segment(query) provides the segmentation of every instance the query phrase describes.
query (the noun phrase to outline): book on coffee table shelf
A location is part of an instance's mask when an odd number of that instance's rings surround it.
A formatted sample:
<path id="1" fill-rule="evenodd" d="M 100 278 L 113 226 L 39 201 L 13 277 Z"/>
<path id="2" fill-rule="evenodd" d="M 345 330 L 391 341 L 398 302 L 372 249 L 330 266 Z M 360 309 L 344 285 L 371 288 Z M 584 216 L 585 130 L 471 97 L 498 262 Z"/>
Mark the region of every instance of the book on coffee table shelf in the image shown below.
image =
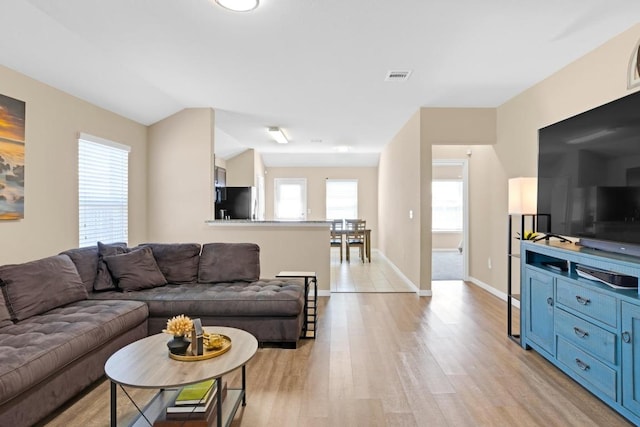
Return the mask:
<path id="1" fill-rule="evenodd" d="M 174 404 L 168 407 L 166 413 L 161 415 L 154 423 L 152 427 L 208 427 L 215 424 L 217 413 L 217 390 L 213 390 L 209 394 L 207 402 L 200 405 L 178 405 Z M 223 402 L 227 394 L 227 383 L 223 381 L 222 394 L 222 400 Z M 174 408 L 171 412 L 169 408 Z"/>
<path id="2" fill-rule="evenodd" d="M 211 379 L 183 387 L 176 398 L 174 403 L 176 407 L 192 405 L 204 405 L 208 400 L 216 386 L 216 379 Z"/>

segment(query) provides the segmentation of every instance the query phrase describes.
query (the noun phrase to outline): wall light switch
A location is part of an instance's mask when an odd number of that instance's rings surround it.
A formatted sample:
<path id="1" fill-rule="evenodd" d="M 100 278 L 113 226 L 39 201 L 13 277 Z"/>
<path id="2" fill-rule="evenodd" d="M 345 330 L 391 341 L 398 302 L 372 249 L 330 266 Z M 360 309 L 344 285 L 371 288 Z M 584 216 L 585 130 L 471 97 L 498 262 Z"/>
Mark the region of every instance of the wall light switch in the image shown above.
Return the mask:
<path id="1" fill-rule="evenodd" d="M 412 219 L 413 219 L 413 210 L 409 210 L 409 218 Z"/>

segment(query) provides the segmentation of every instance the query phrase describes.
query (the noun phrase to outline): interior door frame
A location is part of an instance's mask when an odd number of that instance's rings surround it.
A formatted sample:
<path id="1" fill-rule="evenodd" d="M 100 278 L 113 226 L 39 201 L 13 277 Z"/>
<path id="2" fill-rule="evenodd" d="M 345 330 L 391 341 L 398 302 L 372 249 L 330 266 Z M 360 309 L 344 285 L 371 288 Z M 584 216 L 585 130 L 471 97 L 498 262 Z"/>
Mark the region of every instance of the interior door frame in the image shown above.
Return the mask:
<path id="1" fill-rule="evenodd" d="M 469 206 L 468 163 L 468 159 L 464 158 L 458 158 L 454 159 L 432 159 L 432 168 L 438 165 L 446 166 L 447 165 L 462 165 L 463 197 L 463 224 L 462 236 L 463 273 L 462 271 L 463 276 L 462 280 L 467 281 L 469 280 Z"/>

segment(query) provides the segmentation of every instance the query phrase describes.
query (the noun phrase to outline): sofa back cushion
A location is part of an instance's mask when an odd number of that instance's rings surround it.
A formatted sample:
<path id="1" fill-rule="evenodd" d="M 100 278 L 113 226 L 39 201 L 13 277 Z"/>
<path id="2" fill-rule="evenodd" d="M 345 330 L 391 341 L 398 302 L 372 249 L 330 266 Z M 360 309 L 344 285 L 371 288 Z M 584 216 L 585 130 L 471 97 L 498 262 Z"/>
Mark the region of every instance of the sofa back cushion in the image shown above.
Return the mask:
<path id="1" fill-rule="evenodd" d="M 194 243 L 146 243 L 141 245 L 141 247 L 150 247 L 154 257 L 160 270 L 168 282 L 176 284 L 193 283 L 197 282 L 198 278 L 199 257 L 202 245 Z"/>
<path id="2" fill-rule="evenodd" d="M 202 252 L 200 258 L 198 277 L 198 281 L 202 283 L 216 283 L 240 281 L 252 282 L 258 280 L 260 275 L 260 263 L 259 254 L 260 250 L 258 244 L 248 243 L 209 243 L 202 246 Z"/>
<path id="3" fill-rule="evenodd" d="M 62 252 L 61 255 L 63 254 L 69 256 L 75 265 L 79 275 L 88 292 L 92 292 L 98 268 L 98 250 L 97 246 L 90 246 L 92 247 L 76 248 Z"/>
<path id="4" fill-rule="evenodd" d="M 105 244 L 99 241 L 97 244 L 99 258 L 98 259 L 97 271 L 93 286 L 93 291 L 111 291 L 117 289 L 106 263 L 104 261 L 104 257 L 109 256 L 126 253 L 128 250 L 126 243 L 119 243 Z"/>
<path id="5" fill-rule="evenodd" d="M 75 266 L 71 259 L 66 255 L 58 255 L 17 265 L 6 265 L 0 267 L 0 285 L 12 320 L 19 321 L 64 305 L 80 300 L 87 299 L 88 295 Z"/>
<path id="6" fill-rule="evenodd" d="M 11 325 L 13 324 L 6 302 L 3 291 L 0 285 L 0 328 Z"/>
<path id="7" fill-rule="evenodd" d="M 117 288 L 123 291 L 131 291 L 151 288 L 167 284 L 167 281 L 158 267 L 150 247 L 141 247 L 126 253 L 102 257 L 105 263 L 106 263 L 110 272 L 115 281 Z"/>

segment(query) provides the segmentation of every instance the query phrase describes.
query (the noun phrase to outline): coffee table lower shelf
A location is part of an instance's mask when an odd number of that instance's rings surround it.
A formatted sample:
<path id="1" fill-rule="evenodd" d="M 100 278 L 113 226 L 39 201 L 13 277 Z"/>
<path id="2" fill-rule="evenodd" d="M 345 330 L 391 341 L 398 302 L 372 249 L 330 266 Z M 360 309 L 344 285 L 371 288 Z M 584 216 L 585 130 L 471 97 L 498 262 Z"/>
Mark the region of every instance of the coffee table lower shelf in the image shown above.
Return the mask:
<path id="1" fill-rule="evenodd" d="M 147 419 L 153 423 L 157 419 L 164 416 L 166 408 L 173 403 L 180 389 L 167 389 L 159 391 L 149 404 L 146 405 L 143 411 L 144 417 L 141 415 L 130 425 L 133 427 L 149 427 Z M 221 426 L 229 427 L 239 407 L 243 400 L 245 392 L 241 389 L 227 389 L 227 394 L 222 404 L 222 421 Z"/>

